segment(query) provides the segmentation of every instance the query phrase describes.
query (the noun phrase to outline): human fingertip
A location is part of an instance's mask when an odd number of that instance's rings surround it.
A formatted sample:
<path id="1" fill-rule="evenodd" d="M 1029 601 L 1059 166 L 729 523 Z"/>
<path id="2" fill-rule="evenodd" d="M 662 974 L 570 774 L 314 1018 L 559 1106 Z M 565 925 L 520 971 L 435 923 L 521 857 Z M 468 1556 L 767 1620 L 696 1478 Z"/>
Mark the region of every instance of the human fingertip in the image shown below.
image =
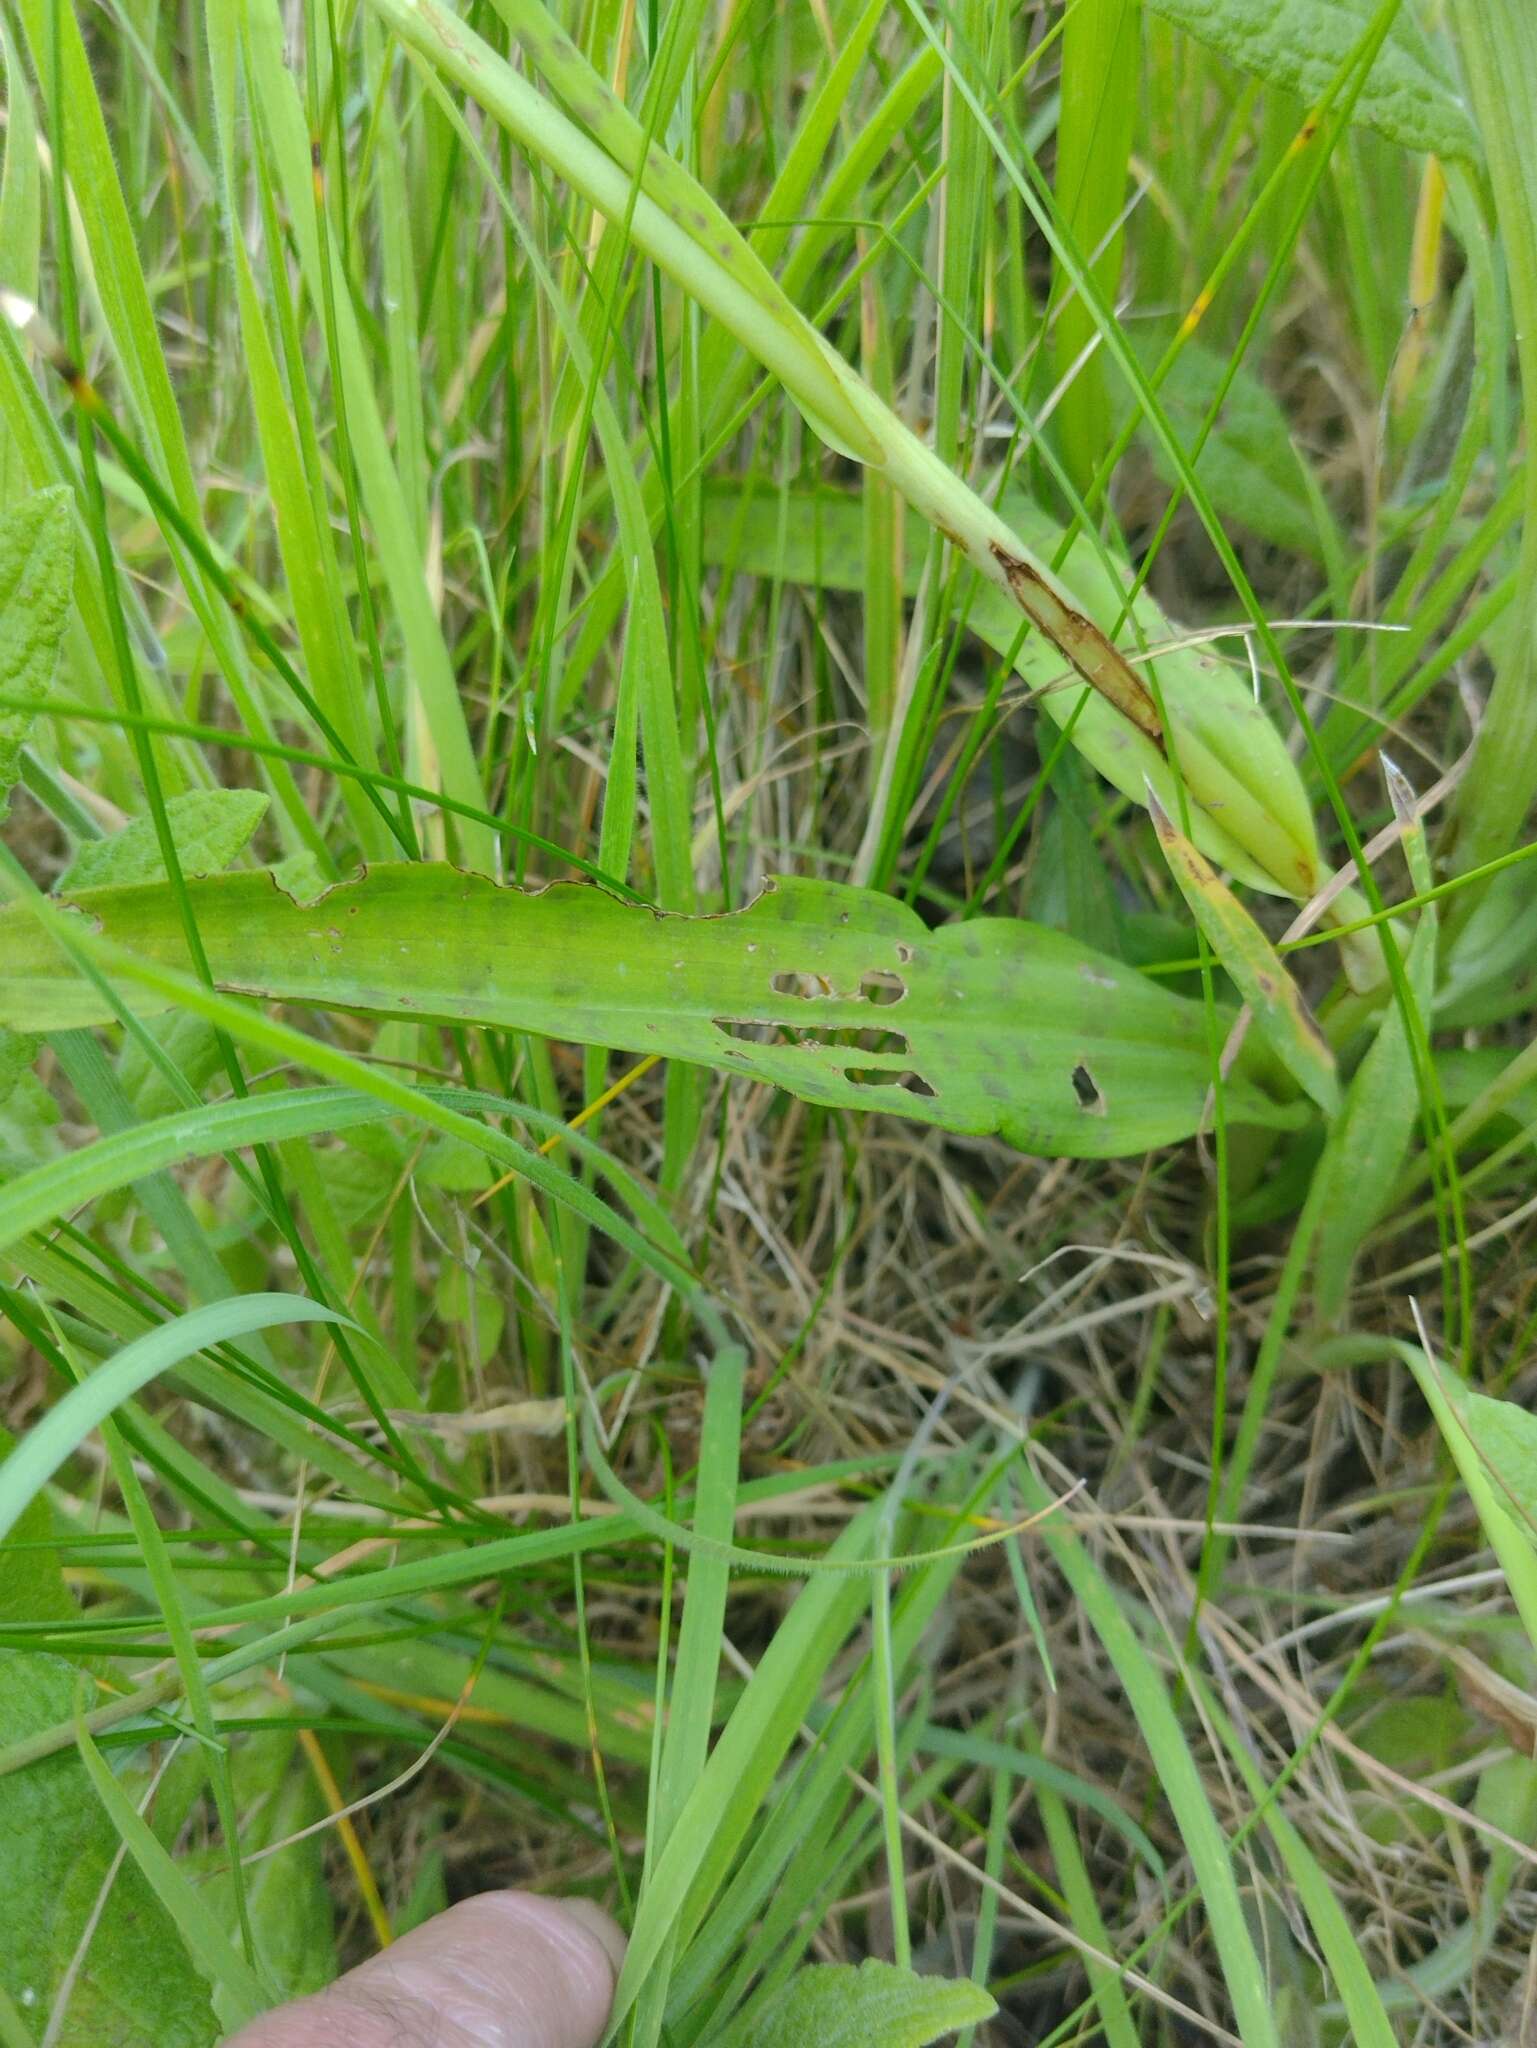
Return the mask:
<path id="1" fill-rule="evenodd" d="M 587 1900 L 564 1900 L 524 1891 L 508 1890 L 477 1895 L 424 1923 L 317 1995 L 269 2013 L 235 2038 L 226 2048 L 398 2048 L 404 2042 L 430 2038 L 445 2048 L 596 2048 L 609 2021 L 625 1937 L 609 1916 Z"/>
<path id="2" fill-rule="evenodd" d="M 616 1978 L 622 1966 L 627 1946 L 627 1938 L 613 1917 L 594 1902 L 584 1897 L 577 1896 L 553 1901 L 594 1936 L 602 1946 Z"/>

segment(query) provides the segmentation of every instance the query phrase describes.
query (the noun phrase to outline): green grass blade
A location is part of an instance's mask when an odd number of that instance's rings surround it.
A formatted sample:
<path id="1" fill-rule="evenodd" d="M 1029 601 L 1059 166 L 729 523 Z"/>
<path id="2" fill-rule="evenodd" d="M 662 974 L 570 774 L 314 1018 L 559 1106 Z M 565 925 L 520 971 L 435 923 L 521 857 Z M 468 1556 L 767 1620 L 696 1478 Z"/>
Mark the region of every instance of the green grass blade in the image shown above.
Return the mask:
<path id="1" fill-rule="evenodd" d="M 1280 2048 L 1263 1964 L 1257 1955 L 1239 1894 L 1232 1851 L 1215 1818 L 1197 1766 L 1162 1681 L 1114 1594 L 1076 1537 L 1049 1518 L 1041 1524 L 1041 1535 L 1111 1662 L 1156 1765 L 1159 1781 L 1191 1861 L 1196 1885 L 1219 1956 L 1237 2027 L 1246 2048 Z M 1032 1473 L 1021 1476 L 1025 1506 L 1034 1513 L 1050 1508 L 1050 1496 Z"/>
<path id="2" fill-rule="evenodd" d="M 98 1424 L 150 1381 L 207 1348 L 250 1333 L 288 1323 L 310 1321 L 342 1322 L 346 1319 L 322 1305 L 293 1295 L 256 1294 L 195 1309 L 127 1346 L 115 1358 L 65 1395 L 32 1429 L 0 1467 L 0 1538 L 9 1531 L 29 1501 Z"/>

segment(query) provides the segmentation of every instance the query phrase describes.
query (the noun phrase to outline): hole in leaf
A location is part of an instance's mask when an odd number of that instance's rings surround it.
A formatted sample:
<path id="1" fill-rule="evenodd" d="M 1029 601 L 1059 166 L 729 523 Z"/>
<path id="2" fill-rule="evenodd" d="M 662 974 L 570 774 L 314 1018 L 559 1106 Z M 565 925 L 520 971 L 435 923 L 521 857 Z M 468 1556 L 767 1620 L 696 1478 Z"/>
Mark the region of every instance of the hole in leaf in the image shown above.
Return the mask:
<path id="1" fill-rule="evenodd" d="M 842 993 L 827 976 L 818 973 L 782 970 L 771 976 L 770 987 L 774 994 L 801 1000 L 836 998 Z M 886 1006 L 901 1001 L 907 993 L 907 986 L 901 975 L 885 970 L 870 970 L 862 976 L 857 990 L 850 992 L 849 999 L 863 1000 L 878 1006 Z"/>
<path id="2" fill-rule="evenodd" d="M 855 1085 L 875 1089 L 899 1089 L 913 1095 L 931 1099 L 935 1098 L 937 1092 L 916 1071 L 894 1072 L 887 1069 L 862 1069 L 849 1067 L 845 1069 L 846 1078 Z"/>
<path id="3" fill-rule="evenodd" d="M 873 971 L 865 974 L 861 979 L 859 994 L 862 998 L 877 1006 L 890 1006 L 902 1001 L 907 993 L 907 986 L 902 977 L 894 973 L 883 971 Z"/>
<path id="4" fill-rule="evenodd" d="M 793 971 L 782 971 L 773 975 L 770 985 L 775 994 L 809 1000 L 832 995 L 834 991 L 824 976 Z"/>
<path id="5" fill-rule="evenodd" d="M 732 1039 L 760 1045 L 772 1042 L 778 1033 L 788 1030 L 788 1026 L 760 1022 L 753 1020 L 719 1017 L 712 1020 L 716 1029 Z"/>
<path id="6" fill-rule="evenodd" d="M 733 1040 L 760 1045 L 775 1043 L 782 1039 L 801 1047 L 873 1054 L 906 1056 L 910 1050 L 906 1036 L 883 1028 L 862 1031 L 846 1030 L 829 1032 L 789 1022 L 772 1022 L 724 1017 L 712 1019 L 716 1029 Z"/>
<path id="7" fill-rule="evenodd" d="M 1080 1062 L 1072 1071 L 1072 1083 L 1080 1108 L 1089 1114 L 1104 1115 L 1106 1111 L 1105 1099 L 1087 1066 Z"/>

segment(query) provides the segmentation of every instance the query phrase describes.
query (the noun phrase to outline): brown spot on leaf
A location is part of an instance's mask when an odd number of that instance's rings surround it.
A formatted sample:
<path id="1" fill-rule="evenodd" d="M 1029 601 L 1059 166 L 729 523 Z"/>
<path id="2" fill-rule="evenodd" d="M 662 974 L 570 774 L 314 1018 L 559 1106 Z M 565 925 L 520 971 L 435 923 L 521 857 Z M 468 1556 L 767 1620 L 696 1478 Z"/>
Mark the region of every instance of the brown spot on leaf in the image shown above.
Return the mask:
<path id="1" fill-rule="evenodd" d="M 1151 698 L 1124 656 L 1087 616 L 1067 603 L 1051 584 L 1026 560 L 993 542 L 989 546 L 1015 598 L 1030 619 L 1058 648 L 1078 674 L 1157 745 L 1162 746 L 1163 730 Z"/>

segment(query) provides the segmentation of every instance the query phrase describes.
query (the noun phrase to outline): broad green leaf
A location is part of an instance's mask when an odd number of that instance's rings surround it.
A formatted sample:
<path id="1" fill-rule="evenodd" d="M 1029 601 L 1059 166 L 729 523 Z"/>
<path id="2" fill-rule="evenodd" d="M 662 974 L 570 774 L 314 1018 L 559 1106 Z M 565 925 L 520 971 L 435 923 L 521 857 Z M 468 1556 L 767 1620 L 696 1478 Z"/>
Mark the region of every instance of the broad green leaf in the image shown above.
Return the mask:
<path id="1" fill-rule="evenodd" d="M 184 875 L 208 875 L 223 871 L 248 842 L 268 807 L 268 796 L 255 790 L 217 788 L 187 792 L 167 799 L 166 812 L 172 838 Z M 138 817 L 108 838 L 84 843 L 58 885 L 60 893 L 160 880 L 166 874 L 153 818 Z"/>
<path id="2" fill-rule="evenodd" d="M 1324 96 L 1363 38 L 1375 10 L 1372 0 L 1233 0 L 1147 0 L 1152 10 L 1222 53 L 1234 63 L 1312 105 Z M 1480 154 L 1477 135 L 1461 96 L 1405 8 L 1401 8 L 1355 104 L 1354 119 L 1407 148 L 1475 162 Z"/>
<path id="3" fill-rule="evenodd" d="M 968 1981 L 928 1977 L 869 1957 L 859 1965 L 811 1965 L 799 1971 L 782 1994 L 734 2039 L 734 2048 L 922 2048 L 963 2027 L 990 2018 L 996 2011 L 996 2001 L 981 1987 Z"/>
<path id="4" fill-rule="evenodd" d="M 1315 1305 L 1322 1320 L 1333 1321 L 1344 1311 L 1360 1245 L 1386 1208 L 1409 1145 L 1419 1108 L 1414 1062 L 1401 1009 L 1395 1003 L 1386 1011 L 1376 1037 L 1353 1078 L 1318 1171 L 1322 1178 L 1315 1271 Z M 1435 912 L 1426 910 L 1415 933 L 1406 962 L 1406 975 L 1422 1030 L 1428 1026 L 1436 947 Z"/>
<path id="5" fill-rule="evenodd" d="M 183 1080 L 195 1093 L 200 1091 L 221 1064 L 216 1032 L 204 1019 L 184 1013 L 173 1013 L 168 1016 L 146 1020 L 144 1028 L 174 1063 Z M 143 1119 L 164 1114 L 185 1105 L 185 1097 L 137 1039 L 125 1037 L 118 1065 L 118 1079 L 136 1114 Z"/>
<path id="6" fill-rule="evenodd" d="M 11 1176 L 57 1155 L 61 1149 L 57 1129 L 61 1119 L 58 1105 L 29 1066 L 18 1066 L 19 1055 L 13 1055 L 11 1082 L 0 1101 L 0 1176 Z M 34 1041 L 6 1032 L 6 1040 L 25 1045 Z"/>
<path id="7" fill-rule="evenodd" d="M 1340 1098 L 1334 1056 L 1296 984 L 1263 931 L 1194 846 L 1176 828 L 1151 792 L 1148 805 L 1164 856 L 1194 918 L 1255 1017 L 1258 1027 L 1283 1065 L 1328 1115 L 1337 1112 Z"/>
<path id="8" fill-rule="evenodd" d="M 0 514 L 0 692 L 13 697 L 39 700 L 48 694 L 73 592 L 73 532 L 69 493 L 60 486 L 35 493 Z M 0 710 L 0 819 L 7 813 L 7 794 L 21 772 L 21 752 L 36 714 L 24 711 Z"/>
<path id="9" fill-rule="evenodd" d="M 876 893 L 808 879 L 772 882 L 748 909 L 722 917 L 669 917 L 578 884 L 522 893 L 443 865 L 381 866 L 308 907 L 292 903 L 262 874 L 227 875 L 188 885 L 214 982 L 236 993 L 417 1019 L 491 1025 L 695 1062 L 847 1109 L 890 1109 L 961 1132 L 998 1134 L 1023 1149 L 1051 1155 L 1116 1156 L 1184 1138 L 1198 1128 L 1208 1084 L 1208 1025 L 1201 1006 L 1060 934 L 1016 920 L 976 920 L 930 933 L 909 908 Z M 0 914 L 0 1023 L 50 1029 L 108 1021 L 110 1014 L 94 984 L 75 975 L 47 932 L 19 905 Z M 89 928 L 152 964 L 182 964 L 181 921 L 164 885 L 88 893 L 77 901 Z M 1288 1126 L 1299 1110 L 1275 1102 L 1241 1061 L 1228 1097 L 1234 1120 Z M 127 999 L 153 1012 L 170 1001 L 136 989 Z"/>
<path id="10" fill-rule="evenodd" d="M 186 1951 L 210 1986 L 212 2007 L 230 2032 L 258 2016 L 270 2002 L 262 1984 L 232 1945 L 216 1913 L 148 1825 L 94 1743 L 77 1712 L 76 1733 L 79 1756 L 112 1825 L 184 1943 Z"/>
<path id="11" fill-rule="evenodd" d="M 1280 735 L 1232 665 L 1202 648 L 1179 644 L 1183 635 L 1145 591 L 1131 603 L 1131 622 L 1119 639 L 1128 650 L 1153 649 L 1163 702 L 1180 735 L 1180 757 L 1192 803 L 1192 835 L 1206 856 L 1249 887 L 1302 897 L 1312 894 L 1321 875 L 1315 825 L 1300 777 Z M 817 489 L 791 491 L 785 513 L 779 496 L 724 482 L 709 487 L 703 542 L 707 562 L 810 586 L 859 592 L 863 586 L 860 500 L 854 493 Z M 1055 723 L 1062 725 L 1077 712 L 1073 744 L 1112 785 L 1140 805 L 1150 785 L 1171 815 L 1178 810 L 1177 785 L 1164 754 L 1093 692 L 1085 693 L 1056 648 L 1038 632 L 1020 642 L 1021 614 L 1003 593 L 979 582 L 962 597 L 961 613 L 970 630 L 1013 664 Z M 1119 619 L 1132 577 L 1124 565 L 1107 568 L 1090 537 L 1080 536 L 1069 551 L 1062 569 L 1089 616 L 1107 633 Z M 1004 516 L 1040 556 L 1054 555 L 1062 532 L 1021 494 L 1005 493 Z M 921 521 L 909 518 L 905 588 L 915 595 L 923 556 Z M 1240 842 L 1233 829 L 1239 817 L 1247 819 Z"/>
<path id="12" fill-rule="evenodd" d="M 231 1745 L 231 1771 L 239 1809 L 247 1907 L 257 1956 L 280 1997 L 293 2000 L 324 1988 L 337 1974 L 331 1900 L 325 1876 L 323 1835 L 309 1835 L 272 1854 L 273 1847 L 313 1824 L 324 1809 L 318 1788 L 291 1731 L 250 1733 Z M 238 1936 L 229 1859 L 221 1842 L 206 1849 L 181 1853 L 178 1860 L 194 1876 L 233 1940 Z M 270 1694 L 263 1688 L 251 1694 L 245 1710 L 255 1718 L 270 1711 Z"/>
<path id="13" fill-rule="evenodd" d="M 6 1845 L 0 1864 L 0 1982 L 35 2040 L 40 2040 L 65 1976 L 77 1953 L 120 1843 L 78 1757 L 71 1750 L 0 1777 L 0 1838 Z M 111 1885 L 65 2009 L 57 2048 L 208 2048 L 220 2035 L 206 1986 L 187 1956 L 177 1929 L 135 1865 L 126 1858 Z M 0 1743 L 8 1744 L 69 1719 L 78 1678 L 73 1666 L 53 1657 L 10 1650 L 0 1657 Z"/>
<path id="14" fill-rule="evenodd" d="M 322 872 L 313 854 L 306 849 L 275 863 L 269 871 L 277 885 L 297 901 L 303 902 L 316 900 L 329 885 L 329 880 Z"/>

